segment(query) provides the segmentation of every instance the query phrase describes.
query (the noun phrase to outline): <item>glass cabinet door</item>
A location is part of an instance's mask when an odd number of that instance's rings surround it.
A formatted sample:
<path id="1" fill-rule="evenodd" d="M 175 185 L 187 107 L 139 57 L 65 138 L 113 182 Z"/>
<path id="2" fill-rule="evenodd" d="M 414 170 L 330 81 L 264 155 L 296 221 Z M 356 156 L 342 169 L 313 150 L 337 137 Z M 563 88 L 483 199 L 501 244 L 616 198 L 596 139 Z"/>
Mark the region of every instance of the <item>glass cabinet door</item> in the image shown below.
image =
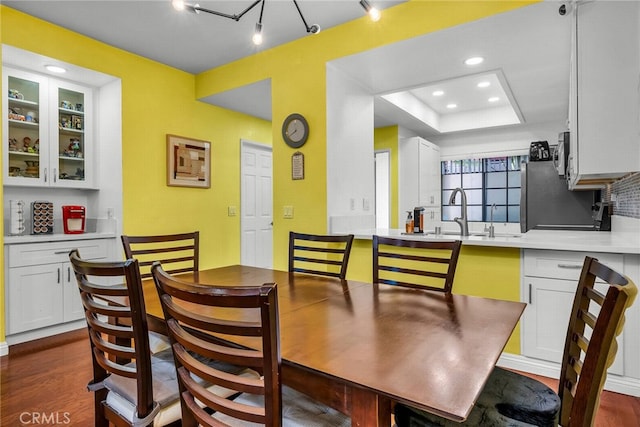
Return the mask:
<path id="1" fill-rule="evenodd" d="M 18 183 L 24 185 L 46 185 L 47 177 L 47 118 L 47 108 L 44 96 L 46 92 L 46 80 L 34 75 L 17 71 L 16 73 L 8 74 L 4 82 L 7 93 L 3 98 L 6 103 L 3 109 L 7 115 L 3 121 L 4 125 L 5 151 L 6 155 L 4 159 L 4 175 L 5 183 Z"/>
<path id="2" fill-rule="evenodd" d="M 87 153 L 87 142 L 85 131 L 87 124 L 85 117 L 86 99 L 84 91 L 74 90 L 64 87 L 57 87 L 57 133 L 56 160 L 55 179 L 58 185 L 80 186 L 87 181 L 85 173 L 85 161 Z"/>

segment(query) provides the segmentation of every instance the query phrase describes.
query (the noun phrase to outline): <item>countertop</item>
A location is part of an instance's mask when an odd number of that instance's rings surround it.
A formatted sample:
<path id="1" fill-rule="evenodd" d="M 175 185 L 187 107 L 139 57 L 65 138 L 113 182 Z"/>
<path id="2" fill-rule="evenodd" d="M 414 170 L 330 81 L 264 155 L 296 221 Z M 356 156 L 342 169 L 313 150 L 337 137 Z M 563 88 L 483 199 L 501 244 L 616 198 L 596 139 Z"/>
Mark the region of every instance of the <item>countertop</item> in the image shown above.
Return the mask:
<path id="1" fill-rule="evenodd" d="M 444 232 L 448 234 L 407 235 L 401 229 L 366 229 L 352 231 L 356 239 L 372 239 L 372 235 L 418 240 L 462 240 L 463 245 L 470 246 L 506 247 L 518 248 L 597 252 L 631 254 L 640 254 L 640 233 L 631 231 L 615 232 L 583 231 L 537 230 L 532 230 L 524 234 L 512 233 L 496 233 L 496 237 L 491 238 L 481 233 L 476 233 L 466 237 L 461 237 L 458 233 Z"/>
<path id="2" fill-rule="evenodd" d="M 116 238 L 117 236 L 115 232 L 86 232 L 88 233 L 74 234 L 65 234 L 61 233 L 33 235 L 24 235 L 4 236 L 3 244 L 7 245 L 16 244 L 37 243 L 67 241 L 82 240 L 101 239 Z"/>

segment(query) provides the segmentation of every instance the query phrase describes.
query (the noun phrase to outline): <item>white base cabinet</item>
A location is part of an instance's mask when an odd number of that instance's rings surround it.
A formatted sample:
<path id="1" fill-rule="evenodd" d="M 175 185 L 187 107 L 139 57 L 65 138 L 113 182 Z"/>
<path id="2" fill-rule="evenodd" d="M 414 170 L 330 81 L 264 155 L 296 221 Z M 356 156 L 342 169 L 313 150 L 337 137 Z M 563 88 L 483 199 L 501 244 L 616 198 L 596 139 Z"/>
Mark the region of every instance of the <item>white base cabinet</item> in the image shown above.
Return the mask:
<path id="1" fill-rule="evenodd" d="M 602 263 L 619 272 L 624 272 L 623 254 L 594 253 L 525 249 L 523 256 L 523 273 L 521 293 L 522 301 L 528 303 L 521 320 L 522 346 L 522 355 L 560 365 L 564 347 L 568 323 L 576 289 L 584 259 L 587 255 L 596 258 Z M 624 342 L 628 327 L 618 338 L 619 350 L 614 363 L 609 370 L 609 374 L 625 375 L 625 346 Z"/>
<path id="2" fill-rule="evenodd" d="M 74 248 L 78 248 L 83 258 L 92 260 L 107 259 L 113 239 L 97 239 L 39 243 L 15 244 L 5 246 L 5 253 L 7 269 L 6 276 L 6 312 L 7 336 L 74 321 L 83 318 L 83 310 L 75 277 L 68 259 L 69 252 Z"/>

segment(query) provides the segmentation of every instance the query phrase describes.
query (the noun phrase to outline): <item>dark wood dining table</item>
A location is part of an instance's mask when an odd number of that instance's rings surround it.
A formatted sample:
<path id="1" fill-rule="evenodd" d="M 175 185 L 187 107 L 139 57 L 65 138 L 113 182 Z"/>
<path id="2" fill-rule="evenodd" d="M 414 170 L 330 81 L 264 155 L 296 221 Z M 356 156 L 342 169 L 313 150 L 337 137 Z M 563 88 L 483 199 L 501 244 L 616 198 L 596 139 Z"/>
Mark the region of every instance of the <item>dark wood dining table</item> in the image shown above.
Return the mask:
<path id="1" fill-rule="evenodd" d="M 283 382 L 349 415 L 354 427 L 390 426 L 392 402 L 401 402 L 456 421 L 463 421 L 469 414 L 517 323 L 525 307 L 523 303 L 375 284 L 245 266 L 236 265 L 200 271 L 198 281 L 205 284 L 248 286 L 277 283 L 278 295 Z M 162 318 L 162 311 L 153 282 L 149 280 L 143 282 L 146 308 L 151 316 Z M 193 273 L 179 276 L 186 281 L 193 281 Z"/>

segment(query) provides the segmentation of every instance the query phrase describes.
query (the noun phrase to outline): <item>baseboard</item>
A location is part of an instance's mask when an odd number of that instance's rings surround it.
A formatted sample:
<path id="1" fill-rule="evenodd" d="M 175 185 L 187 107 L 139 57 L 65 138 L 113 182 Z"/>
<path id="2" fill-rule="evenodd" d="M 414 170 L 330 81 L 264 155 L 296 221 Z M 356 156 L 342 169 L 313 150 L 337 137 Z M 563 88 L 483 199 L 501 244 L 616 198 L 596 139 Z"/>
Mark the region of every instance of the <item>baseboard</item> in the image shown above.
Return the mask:
<path id="1" fill-rule="evenodd" d="M 79 329 L 86 328 L 86 321 L 82 319 L 66 323 L 20 333 L 6 336 L 6 341 L 9 346 L 43 338 Z"/>
<path id="2" fill-rule="evenodd" d="M 8 350 L 9 348 L 7 343 L 6 341 L 4 342 L 0 342 L 0 356 L 4 356 L 8 355 Z"/>
<path id="3" fill-rule="evenodd" d="M 559 378 L 560 374 L 560 368 L 559 364 L 529 358 L 524 356 L 504 353 L 500 358 L 497 364 L 498 366 L 552 378 Z M 615 375 L 608 375 L 604 388 L 606 390 L 633 396 L 640 397 L 640 379 Z"/>

